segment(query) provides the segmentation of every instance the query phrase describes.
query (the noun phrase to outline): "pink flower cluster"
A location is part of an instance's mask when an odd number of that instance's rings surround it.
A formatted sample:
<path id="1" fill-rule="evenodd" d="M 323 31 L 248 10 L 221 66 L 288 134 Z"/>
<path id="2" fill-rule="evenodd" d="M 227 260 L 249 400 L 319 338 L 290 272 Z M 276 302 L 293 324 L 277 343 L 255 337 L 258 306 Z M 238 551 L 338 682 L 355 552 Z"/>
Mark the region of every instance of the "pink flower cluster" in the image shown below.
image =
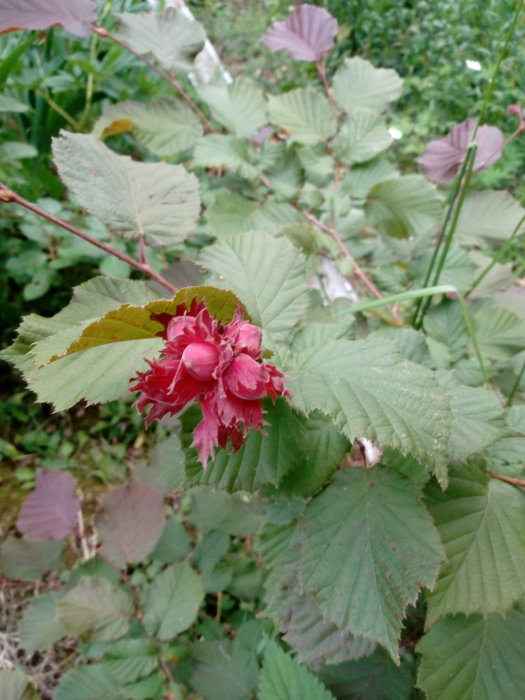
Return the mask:
<path id="1" fill-rule="evenodd" d="M 230 323 L 223 325 L 211 316 L 205 304 L 194 300 L 188 312 L 183 304 L 180 313 L 166 323 L 166 345 L 158 360 L 148 361 L 151 369 L 139 374 L 131 390 L 141 392 L 137 404 L 139 411 L 151 403 L 146 420 L 147 424 L 166 415 L 175 415 L 194 400 L 200 402 L 203 418 L 195 429 L 192 445 L 198 448 L 199 459 L 205 468 L 209 458 L 213 458 L 215 447 L 225 448 L 229 438 L 234 451 L 238 450 L 244 442 L 248 431 L 252 428 L 262 431 L 263 419 L 262 399 L 269 396 L 274 400 L 280 395 L 289 395 L 285 388 L 285 376 L 272 365 L 262 361 L 262 338 L 261 329 L 244 320 L 239 309 Z"/>

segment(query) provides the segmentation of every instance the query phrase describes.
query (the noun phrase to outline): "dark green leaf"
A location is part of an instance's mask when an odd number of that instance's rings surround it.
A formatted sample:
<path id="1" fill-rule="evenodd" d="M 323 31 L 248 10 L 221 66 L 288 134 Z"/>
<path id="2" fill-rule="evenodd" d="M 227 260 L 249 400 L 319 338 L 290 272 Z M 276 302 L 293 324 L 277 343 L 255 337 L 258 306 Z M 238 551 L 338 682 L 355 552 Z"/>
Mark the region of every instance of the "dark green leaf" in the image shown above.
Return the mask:
<path id="1" fill-rule="evenodd" d="M 424 636 L 416 649 L 423 657 L 418 678 L 418 684 L 431 700 L 448 700 L 454 698 L 473 700 L 493 700 L 497 698 L 518 698 L 522 696 L 525 685 L 525 666 L 523 662 L 523 649 L 525 645 L 525 614 L 513 609 L 504 618 L 496 613 L 484 618 L 479 615 L 468 617 L 460 615 L 445 619 L 436 625 Z"/>
<path id="2" fill-rule="evenodd" d="M 428 487 L 429 509 L 435 521 L 445 547 L 448 563 L 443 567 L 436 588 L 428 597 L 428 620 L 429 624 L 448 614 L 480 612 L 484 614 L 495 612 L 504 613 L 517 601 L 525 596 L 525 569 L 522 565 L 525 553 L 525 495 L 520 489 L 495 479 L 490 479 L 479 465 L 456 467 L 452 474 L 449 488 L 443 493 L 435 484 Z"/>
<path id="3" fill-rule="evenodd" d="M 379 642 L 388 650 L 394 659 L 398 659 L 398 639 L 405 607 L 415 600 L 422 586 L 433 587 L 445 555 L 437 532 L 428 513 L 419 501 L 419 491 L 409 480 L 390 470 L 376 467 L 367 471 L 355 468 L 340 472 L 333 484 L 311 502 L 302 518 L 304 530 L 300 564 L 302 581 L 306 590 L 311 591 L 321 608 L 324 617 L 343 629 Z"/>

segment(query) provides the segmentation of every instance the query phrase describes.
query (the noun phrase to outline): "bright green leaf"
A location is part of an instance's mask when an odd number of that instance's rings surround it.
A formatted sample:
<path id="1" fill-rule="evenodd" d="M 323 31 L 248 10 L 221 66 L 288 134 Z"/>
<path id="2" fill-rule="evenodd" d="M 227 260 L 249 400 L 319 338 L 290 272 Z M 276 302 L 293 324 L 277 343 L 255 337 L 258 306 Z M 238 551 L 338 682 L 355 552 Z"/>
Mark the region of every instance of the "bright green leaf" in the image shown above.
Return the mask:
<path id="1" fill-rule="evenodd" d="M 251 430 L 245 443 L 239 450 L 231 454 L 229 450 L 221 450 L 212 463 L 204 471 L 194 451 L 193 460 L 190 456 L 186 469 L 191 485 L 200 484 L 212 485 L 231 491 L 239 490 L 254 491 L 262 485 L 271 483 L 277 486 L 287 472 L 293 469 L 299 472 L 301 468 L 312 472 L 316 466 L 315 460 L 305 464 L 308 460 L 308 451 L 305 447 L 306 431 L 306 420 L 291 410 L 286 401 L 280 400 L 274 405 L 267 403 L 265 417 L 265 434 Z M 186 433 L 184 442 L 192 442 L 195 419 L 201 419 L 195 414 L 183 416 L 183 424 Z"/>
<path id="2" fill-rule="evenodd" d="M 451 397 L 450 407 L 453 416 L 449 446 L 449 452 L 452 459 L 462 460 L 472 455 L 481 453 L 496 440 L 504 435 L 503 408 L 495 393 L 482 388 L 465 386 L 456 381 L 451 373 L 442 372 L 437 375 L 440 385 L 447 390 Z"/>
<path id="3" fill-rule="evenodd" d="M 462 206 L 455 234 L 457 240 L 464 244 L 473 244 L 478 246 L 484 242 L 496 242 L 500 243 L 510 236 L 525 214 L 525 210 L 514 197 L 507 192 L 500 190 L 469 191 Z M 525 222 L 521 223 L 521 233 L 525 229 Z"/>
<path id="4" fill-rule="evenodd" d="M 259 170 L 255 164 L 255 157 L 248 142 L 228 134 L 209 134 L 200 139 L 195 148 L 193 161 L 195 166 L 199 166 L 207 168 L 224 168 L 248 180 L 256 180 L 259 176 Z"/>
<path id="5" fill-rule="evenodd" d="M 288 383 L 292 396 L 292 402 L 298 409 L 307 413 L 319 409 L 330 415 L 341 432 L 352 440 L 359 437 L 376 438 L 380 448 L 391 446 L 406 454 L 411 454 L 433 468 L 441 481 L 446 484 L 446 466 L 448 437 L 450 428 L 449 397 L 438 385 L 432 372 L 424 367 L 405 361 L 387 340 L 378 337 L 357 341 L 335 340 L 301 353 L 287 370 L 292 378 Z"/>
<path id="6" fill-rule="evenodd" d="M 25 581 L 34 581 L 42 577 L 45 572 L 58 569 L 62 563 L 62 552 L 65 543 L 61 540 L 43 540 L 36 542 L 31 542 L 10 536 L 3 542 L 0 552 L 0 572 L 7 578 Z"/>
<path id="7" fill-rule="evenodd" d="M 472 318 L 480 351 L 484 357 L 498 361 L 506 361 L 513 355 L 522 350 L 525 345 L 525 321 L 521 319 L 513 312 L 501 306 L 494 304 L 480 308 Z"/>
<path id="8" fill-rule="evenodd" d="M 336 127 L 328 101 L 322 94 L 311 88 L 298 88 L 278 96 L 270 95 L 268 103 L 268 110 L 271 121 L 289 131 L 293 140 L 306 145 L 314 145 L 324 141 L 332 136 Z"/>
<path id="9" fill-rule="evenodd" d="M 129 396 L 130 379 L 139 371 L 146 371 L 149 367 L 146 361 L 146 357 L 152 358 L 163 348 L 163 341 L 159 338 L 148 338 L 139 342 L 135 340 L 96 346 L 61 358 L 35 371 L 28 379 L 28 385 L 37 395 L 39 401 L 52 403 L 56 410 L 63 410 L 84 399 L 88 404 L 105 402 Z"/>
<path id="10" fill-rule="evenodd" d="M 30 654 L 36 651 L 45 651 L 66 634 L 66 631 L 60 622 L 57 615 L 57 602 L 64 596 L 63 592 L 52 591 L 34 598 L 25 610 L 20 621 L 19 633 L 21 646 Z"/>
<path id="11" fill-rule="evenodd" d="M 117 35 L 139 53 L 152 53 L 165 68 L 188 72 L 192 69 L 194 58 L 204 46 L 205 34 L 203 28 L 199 23 L 186 17 L 180 12 L 174 8 L 167 8 L 160 12 L 145 12 L 116 14 L 119 22 Z"/>
<path id="12" fill-rule="evenodd" d="M 129 156 L 118 155 L 92 135 L 74 134 L 63 131 L 61 137 L 53 140 L 53 154 L 60 176 L 79 202 L 91 213 L 98 218 L 114 233 L 127 239 L 137 239 L 143 234 L 147 243 L 152 246 L 163 246 L 178 244 L 194 231 L 200 210 L 199 185 L 197 178 L 185 170 L 183 166 L 133 161 Z"/>
<path id="13" fill-rule="evenodd" d="M 248 199 L 237 193 L 226 191 L 221 191 L 216 194 L 213 202 L 206 213 L 210 230 L 217 238 L 221 239 L 233 236 L 240 233 L 254 230 L 258 230 L 273 234 L 281 230 L 287 225 L 297 221 L 300 217 L 297 211 L 289 204 L 276 202 L 271 199 L 261 202 Z"/>
<path id="14" fill-rule="evenodd" d="M 334 97 L 338 105 L 347 112 L 356 108 L 366 108 L 380 112 L 384 111 L 390 102 L 398 98 L 401 94 L 403 81 L 393 69 L 376 68 L 367 60 L 356 56 L 345 59 L 336 72 L 333 78 L 333 85 Z"/>
<path id="15" fill-rule="evenodd" d="M 261 700 L 313 700 L 335 700 L 334 696 L 322 685 L 314 674 L 306 667 L 301 665 L 285 652 L 274 642 L 269 641 L 266 646 L 263 664 L 259 680 L 259 691 L 257 697 Z"/>
<path id="16" fill-rule="evenodd" d="M 93 130 L 94 135 L 102 139 L 117 133 L 131 132 L 138 141 L 160 158 L 173 156 L 184 150 L 192 147 L 202 135 L 202 128 L 193 111 L 183 102 L 166 98 L 153 102 L 147 103 L 128 101 L 111 105 L 96 123 Z"/>
<path id="17" fill-rule="evenodd" d="M 365 208 L 370 221 L 381 233 L 398 237 L 416 236 L 436 227 L 438 223 L 442 212 L 441 199 L 435 186 L 419 175 L 406 175 L 398 178 L 381 182 L 375 185 L 368 193 Z"/>
<path id="18" fill-rule="evenodd" d="M 255 324 L 263 328 L 266 344 L 282 341 L 289 335 L 295 323 L 306 310 L 308 303 L 308 297 L 305 279 L 305 264 L 303 255 L 285 238 L 277 239 L 266 233 L 252 231 L 214 244 L 206 249 L 201 256 L 200 262 L 213 273 L 213 282 L 219 286 L 230 289 L 243 301 Z"/>
<path id="19" fill-rule="evenodd" d="M 263 126 L 267 120 L 265 99 L 261 89 L 252 80 L 245 78 L 238 78 L 232 83 L 225 85 L 205 85 L 198 88 L 199 96 L 210 106 L 213 116 L 230 132 L 237 137 L 249 137 L 255 134 L 259 127 Z"/>
<path id="20" fill-rule="evenodd" d="M 93 640 L 113 640 L 123 636 L 129 628 L 129 620 L 133 612 L 133 602 L 129 595 L 121 588 L 112 585 L 107 579 L 87 576 L 82 576 L 77 585 L 66 594 L 57 604 L 59 621 L 67 633 L 78 637 L 86 632 L 90 632 Z"/>
<path id="21" fill-rule="evenodd" d="M 28 700 L 29 697 L 26 690 L 28 685 L 29 680 L 25 673 L 18 667 L 16 665 L 13 669 L 4 668 L 0 669 L 0 697 L 4 700 Z"/>
<path id="22" fill-rule="evenodd" d="M 194 622 L 199 607 L 204 596 L 204 588 L 200 577 L 187 562 L 174 563 L 154 578 L 154 581 L 144 589 L 144 623 L 149 634 L 153 635 L 162 640 L 170 639 L 184 631 Z"/>
<path id="23" fill-rule="evenodd" d="M 361 108 L 351 110 L 346 121 L 341 126 L 333 142 L 334 153 L 345 163 L 351 165 L 368 161 L 389 147 L 392 139 L 386 128 L 384 120 L 379 116 L 375 110 Z"/>
<path id="24" fill-rule="evenodd" d="M 115 680 L 110 674 L 104 664 L 97 663 L 97 664 L 78 666 L 72 669 L 62 676 L 53 700 L 122 700 L 122 696 Z"/>

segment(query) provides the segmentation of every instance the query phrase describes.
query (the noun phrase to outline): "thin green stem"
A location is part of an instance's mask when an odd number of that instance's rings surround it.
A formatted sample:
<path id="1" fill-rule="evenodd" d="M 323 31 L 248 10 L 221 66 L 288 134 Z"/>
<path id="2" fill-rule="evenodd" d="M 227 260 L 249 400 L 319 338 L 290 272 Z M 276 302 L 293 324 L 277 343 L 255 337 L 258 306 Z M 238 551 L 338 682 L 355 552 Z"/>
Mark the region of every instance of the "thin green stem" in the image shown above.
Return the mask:
<path id="1" fill-rule="evenodd" d="M 510 247 L 513 240 L 518 234 L 525 220 L 525 215 L 523 215 L 510 236 L 504 244 L 496 253 L 491 261 L 477 277 L 465 295 L 467 297 L 472 293 L 488 274 L 492 269 L 505 255 Z"/>
<path id="2" fill-rule="evenodd" d="M 456 178 L 453 191 L 449 201 L 444 221 L 442 226 L 429 264 L 423 282 L 423 288 L 427 287 L 430 281 L 439 252 L 441 246 L 445 238 L 448 224 L 454 208 L 455 203 L 459 194 L 467 163 L 465 159 Z M 424 297 L 421 297 L 419 302 L 416 307 L 413 319 L 413 326 L 417 329 L 421 328 L 422 324 L 423 318 L 419 319 Z"/>
<path id="3" fill-rule="evenodd" d="M 510 392 L 507 401 L 507 406 L 510 406 L 519 388 L 525 372 L 525 359 L 523 364 Z"/>
<path id="4" fill-rule="evenodd" d="M 52 99 L 48 91 L 45 89 L 43 90 L 38 90 L 37 93 L 50 107 L 63 117 L 64 120 L 76 131 L 80 131 L 81 129 L 80 123 L 78 122 L 67 112 L 58 104 Z"/>
<path id="5" fill-rule="evenodd" d="M 427 288 L 417 289 L 388 296 L 381 299 L 371 300 L 367 300 L 354 304 L 347 310 L 334 314 L 334 318 L 366 311 L 382 306 L 422 298 L 429 298 L 438 294 L 452 293 L 456 294 L 462 313 L 466 329 L 481 370 L 485 385 L 488 386 L 488 374 L 484 364 L 473 321 L 467 304 L 463 295 L 461 295 L 455 287 L 451 285 L 440 285 Z"/>
<path id="6" fill-rule="evenodd" d="M 432 279 L 432 284 L 437 286 L 448 255 L 449 251 L 452 244 L 463 205 L 468 192 L 473 170 L 477 148 L 477 144 L 471 144 L 468 149 L 465 161 L 466 161 L 465 175 L 459 195 L 456 207 L 454 208 L 452 218 L 440 258 L 439 259 L 436 270 Z"/>
<path id="7" fill-rule="evenodd" d="M 425 288 L 432 278 L 432 286 L 437 285 L 449 251 L 457 225 L 463 202 L 466 195 L 475 158 L 476 144 L 470 144 L 461 167 L 456 179 L 453 195 L 450 201 L 442 228 L 424 280 Z M 423 320 L 431 304 L 431 296 L 418 304 L 413 318 L 413 328 L 418 329 L 422 328 Z"/>
<path id="8" fill-rule="evenodd" d="M 501 65 L 509 44 L 511 40 L 520 14 L 523 7 L 524 0 L 518 0 L 513 16 L 505 37 L 504 44 L 498 52 L 492 75 L 485 91 L 483 100 L 480 109 L 476 127 L 472 138 L 474 140 L 478 129 L 484 122 L 486 112 L 491 99 Z"/>

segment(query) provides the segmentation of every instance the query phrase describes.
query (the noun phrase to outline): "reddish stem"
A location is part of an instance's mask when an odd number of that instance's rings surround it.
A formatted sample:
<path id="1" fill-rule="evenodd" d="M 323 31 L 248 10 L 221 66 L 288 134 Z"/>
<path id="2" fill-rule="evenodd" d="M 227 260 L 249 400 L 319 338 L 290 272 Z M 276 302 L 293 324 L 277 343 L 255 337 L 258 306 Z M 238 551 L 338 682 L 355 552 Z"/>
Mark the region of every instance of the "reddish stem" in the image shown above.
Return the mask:
<path id="1" fill-rule="evenodd" d="M 306 217 L 309 221 L 331 235 L 342 253 L 351 260 L 356 277 L 365 285 L 372 295 L 379 299 L 383 298 L 377 288 L 358 264 L 348 249 L 335 229 L 326 225 L 315 216 L 309 212 L 298 209 L 302 215 Z M 392 306 L 391 311 L 394 320 L 401 326 L 403 323 L 396 308 Z"/>
<path id="2" fill-rule="evenodd" d="M 492 472 L 487 470 L 487 474 L 492 478 L 497 479 L 515 486 L 521 487 L 525 488 L 525 479 L 520 479 Z"/>
<path id="3" fill-rule="evenodd" d="M 332 112 L 335 113 L 335 106 L 332 93 L 331 87 L 328 81 L 325 68 L 325 64 L 326 54 L 322 59 L 316 62 L 317 71 L 324 85 Z"/>
<path id="4" fill-rule="evenodd" d="M 170 84 L 182 98 L 199 117 L 204 123 L 209 131 L 216 132 L 216 130 L 203 112 L 187 93 L 183 89 L 175 78 L 166 73 L 142 54 L 134 49 L 128 44 L 102 27 L 94 25 L 93 32 L 99 36 L 113 41 L 131 53 L 144 63 L 164 80 Z"/>
<path id="5" fill-rule="evenodd" d="M 152 268 L 149 264 L 138 261 L 126 254 L 119 251 L 87 234 L 61 219 L 47 212 L 36 205 L 30 202 L 0 183 L 0 201 L 7 202 L 14 202 L 70 232 L 91 244 L 118 258 L 143 273 L 154 279 L 175 294 L 179 290 L 175 286 Z"/>

